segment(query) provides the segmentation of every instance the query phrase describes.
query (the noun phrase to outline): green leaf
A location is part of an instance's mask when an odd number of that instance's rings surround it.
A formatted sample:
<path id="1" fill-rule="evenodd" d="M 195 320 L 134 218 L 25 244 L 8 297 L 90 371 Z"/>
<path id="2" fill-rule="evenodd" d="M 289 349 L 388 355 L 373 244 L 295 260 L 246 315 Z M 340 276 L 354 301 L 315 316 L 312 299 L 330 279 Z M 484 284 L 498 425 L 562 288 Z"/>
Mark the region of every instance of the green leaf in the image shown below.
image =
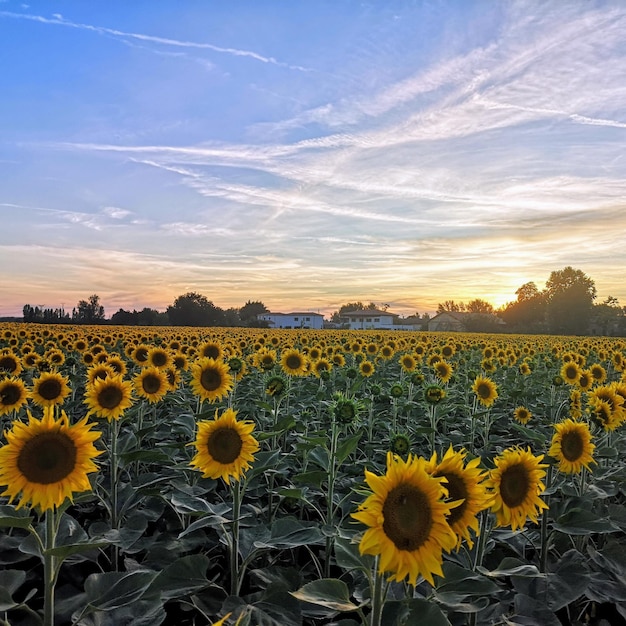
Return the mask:
<path id="1" fill-rule="evenodd" d="M 407 618 L 406 624 L 426 624 L 429 626 L 451 626 L 451 624 L 438 605 L 431 601 L 419 598 L 413 598 L 408 601 L 409 612 Z"/>
<path id="2" fill-rule="evenodd" d="M 306 584 L 298 590 L 290 594 L 299 600 L 318 605 L 340 612 L 345 612 L 357 610 L 359 606 L 351 602 L 348 588 L 345 582 L 337 579 L 322 579 Z"/>
<path id="3" fill-rule="evenodd" d="M 343 463 L 346 459 L 357 447 L 362 437 L 362 433 L 358 431 L 358 433 L 342 441 L 338 447 L 336 453 L 336 457 L 338 464 Z"/>
<path id="4" fill-rule="evenodd" d="M 20 605 L 12 599 L 12 594 L 24 583 L 26 576 L 26 572 L 21 570 L 4 570 L 0 572 L 0 611 L 8 611 Z"/>
<path id="5" fill-rule="evenodd" d="M 311 471 L 295 475 L 293 478 L 293 482 L 297 483 L 314 486 L 320 489 L 322 484 L 328 477 L 328 473 L 325 471 L 318 470 L 316 471 Z"/>
<path id="6" fill-rule="evenodd" d="M 262 540 L 254 541 L 253 546 L 258 549 L 265 549 L 269 548 L 278 549 L 290 549 L 305 545 L 311 545 L 323 542 L 323 536 L 317 524 L 312 523 L 306 524 L 290 518 L 285 519 L 278 519 L 272 524 L 270 537 Z"/>
<path id="7" fill-rule="evenodd" d="M 126 606 L 138 601 L 149 587 L 157 575 L 157 573 L 143 570 L 126 573 L 111 572 L 100 574 L 91 574 L 85 582 L 86 599 L 89 605 L 98 610 L 107 611 Z"/>
<path id="8" fill-rule="evenodd" d="M 583 595 L 589 583 L 590 578 L 585 556 L 573 548 L 562 555 L 558 559 L 554 572 L 549 573 L 547 579 L 547 604 L 550 609 L 555 612 L 575 601 Z"/>
<path id="9" fill-rule="evenodd" d="M 25 509 L 18 511 L 15 507 L 8 505 L 2 505 L 0 508 L 0 527 L 10 527 L 28 529 L 34 519 L 34 517 L 29 516 L 27 510 Z"/>
<path id="10" fill-rule="evenodd" d="M 361 555 L 359 550 L 358 543 L 353 543 L 349 538 L 337 537 L 334 543 L 335 556 L 337 564 L 343 569 L 348 571 L 356 569 L 360 569 L 364 571 L 371 571 L 374 560 L 374 557 L 367 555 Z"/>
<path id="11" fill-rule="evenodd" d="M 162 599 L 167 600 L 184 597 L 201 590 L 209 585 L 209 581 L 205 575 L 210 563 L 209 558 L 202 554 L 185 556 L 178 559 L 158 574 L 148 589 L 148 593 L 159 592 Z"/>
<path id="12" fill-rule="evenodd" d="M 499 578 L 508 576 L 515 577 L 528 577 L 532 578 L 545 576 L 533 565 L 527 564 L 520 560 L 512 557 L 506 557 L 501 562 L 497 569 L 491 571 L 481 567 L 479 571 L 487 576 Z"/>
<path id="13" fill-rule="evenodd" d="M 109 541 L 103 540 L 105 541 L 93 541 L 81 542 L 73 544 L 68 544 L 56 547 L 45 551 L 44 554 L 59 557 L 63 559 L 75 554 L 82 554 L 111 545 Z"/>
<path id="14" fill-rule="evenodd" d="M 578 508 L 572 508 L 558 518 L 553 524 L 554 528 L 561 532 L 572 535 L 588 535 L 594 533 L 602 534 L 615 532 L 619 530 L 608 518 L 602 518 L 587 510 Z"/>

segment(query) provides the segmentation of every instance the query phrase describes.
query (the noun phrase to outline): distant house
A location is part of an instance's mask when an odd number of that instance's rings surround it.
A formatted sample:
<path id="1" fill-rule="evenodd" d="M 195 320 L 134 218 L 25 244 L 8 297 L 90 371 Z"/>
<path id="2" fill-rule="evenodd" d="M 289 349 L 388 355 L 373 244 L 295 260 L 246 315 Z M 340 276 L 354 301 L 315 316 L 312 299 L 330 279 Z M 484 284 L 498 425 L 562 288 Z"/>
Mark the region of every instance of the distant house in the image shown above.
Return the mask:
<path id="1" fill-rule="evenodd" d="M 342 314 L 341 319 L 342 323 L 352 330 L 377 329 L 382 329 L 393 330 L 398 328 L 394 324 L 394 315 L 388 312 L 374 309 L 366 309 L 364 310 L 357 310 L 347 311 Z"/>
<path id="2" fill-rule="evenodd" d="M 496 315 L 483 313 L 442 311 L 428 321 L 427 327 L 428 331 L 459 332 L 502 332 L 502 328 L 506 323 Z"/>
<path id="3" fill-rule="evenodd" d="M 429 320 L 427 327 L 429 331 L 450 331 L 463 332 L 467 331 L 466 323 L 464 318 L 470 314 L 463 312 L 458 312 L 444 311 L 437 314 Z"/>
<path id="4" fill-rule="evenodd" d="M 311 312 L 272 313 L 268 313 L 257 314 L 257 319 L 263 321 L 267 322 L 270 328 L 280 328 L 287 329 L 294 328 L 323 329 L 324 318 L 322 314 Z"/>

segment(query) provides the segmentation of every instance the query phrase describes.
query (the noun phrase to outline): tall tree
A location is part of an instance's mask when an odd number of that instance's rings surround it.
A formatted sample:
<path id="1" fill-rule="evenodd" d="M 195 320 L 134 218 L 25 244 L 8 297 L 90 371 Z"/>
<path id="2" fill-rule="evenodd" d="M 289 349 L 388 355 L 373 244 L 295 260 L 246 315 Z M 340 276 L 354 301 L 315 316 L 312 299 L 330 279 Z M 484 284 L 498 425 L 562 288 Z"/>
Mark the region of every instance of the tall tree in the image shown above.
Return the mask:
<path id="1" fill-rule="evenodd" d="M 446 312 L 463 312 L 466 308 L 463 302 L 458 303 L 453 300 L 447 300 L 438 304 L 437 313 Z"/>
<path id="2" fill-rule="evenodd" d="M 93 294 L 86 300 L 80 300 L 74 310 L 73 308 L 72 321 L 77 323 L 88 324 L 97 324 L 105 322 L 105 309 L 100 303 L 99 295 Z"/>
<path id="3" fill-rule="evenodd" d="M 568 266 L 561 270 L 553 271 L 546 283 L 547 311 L 548 330 L 554 334 L 567 334 L 571 335 L 584 334 L 588 332 L 593 308 L 593 302 L 596 297 L 596 288 L 593 280 L 580 270 Z"/>
<path id="4" fill-rule="evenodd" d="M 168 307 L 167 312 L 171 324 L 175 326 L 218 326 L 224 324 L 224 313 L 222 309 L 216 306 L 204 296 L 195 292 L 189 292 L 183 295 L 178 296 L 172 305 Z"/>
<path id="5" fill-rule="evenodd" d="M 517 296 L 517 300 L 509 303 L 499 312 L 499 316 L 506 322 L 507 328 L 511 331 L 527 333 L 537 333 L 548 332 L 545 323 L 546 299 L 545 293 L 539 290 L 534 282 L 528 282 L 523 285 L 515 292 Z"/>
<path id="6" fill-rule="evenodd" d="M 258 326 L 257 321 L 258 323 L 257 315 L 269 312 L 269 310 L 262 301 L 252 301 L 248 300 L 239 310 L 239 317 L 243 325 L 248 326 Z"/>
<path id="7" fill-rule="evenodd" d="M 494 314 L 494 307 L 488 302 L 479 298 L 469 301 L 465 308 L 467 312 L 473 313 L 477 314 L 490 315 Z"/>

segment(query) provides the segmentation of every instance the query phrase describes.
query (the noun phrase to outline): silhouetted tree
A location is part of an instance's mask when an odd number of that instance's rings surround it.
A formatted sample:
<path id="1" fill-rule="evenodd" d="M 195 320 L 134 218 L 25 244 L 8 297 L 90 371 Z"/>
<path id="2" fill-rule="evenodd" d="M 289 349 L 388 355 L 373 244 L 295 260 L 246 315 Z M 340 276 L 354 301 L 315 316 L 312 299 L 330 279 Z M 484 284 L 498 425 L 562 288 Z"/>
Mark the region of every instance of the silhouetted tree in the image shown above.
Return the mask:
<path id="1" fill-rule="evenodd" d="M 453 300 L 447 300 L 438 304 L 437 313 L 446 312 L 463 312 L 466 308 L 464 303 L 462 302 L 457 303 Z"/>
<path id="2" fill-rule="evenodd" d="M 224 324 L 224 311 L 220 308 L 216 306 L 204 296 L 195 292 L 190 292 L 176 298 L 173 304 L 167 308 L 167 313 L 171 324 L 175 326 L 219 326 Z"/>
<path id="3" fill-rule="evenodd" d="M 518 332 L 538 333 L 547 332 L 545 319 L 546 315 L 546 294 L 538 289 L 534 282 L 528 282 L 521 286 L 516 292 L 517 300 L 509 303 L 499 312 L 500 317 L 507 323 L 507 330 Z"/>
<path id="4" fill-rule="evenodd" d="M 477 298 L 467 303 L 465 310 L 470 313 L 482 314 L 486 315 L 490 315 L 494 314 L 494 307 L 488 302 L 484 300 Z"/>
<path id="5" fill-rule="evenodd" d="M 78 303 L 77 308 L 73 309 L 72 317 L 72 321 L 76 323 L 89 324 L 97 324 L 105 322 L 105 309 L 100 303 L 99 295 L 93 294 L 86 300 L 80 300 Z"/>
<path id="6" fill-rule="evenodd" d="M 554 334 L 566 334 L 570 335 L 585 334 L 589 331 L 589 327 L 593 306 L 593 302 L 596 296 L 596 290 L 594 281 L 581 271 L 568 266 L 562 270 L 552 272 L 546 284 L 547 310 L 547 319 L 549 331 Z"/>
<path id="7" fill-rule="evenodd" d="M 252 301 L 248 300 L 239 310 L 239 316 L 241 323 L 245 326 L 258 326 L 258 322 L 257 315 L 269 312 L 269 311 L 262 301 Z"/>

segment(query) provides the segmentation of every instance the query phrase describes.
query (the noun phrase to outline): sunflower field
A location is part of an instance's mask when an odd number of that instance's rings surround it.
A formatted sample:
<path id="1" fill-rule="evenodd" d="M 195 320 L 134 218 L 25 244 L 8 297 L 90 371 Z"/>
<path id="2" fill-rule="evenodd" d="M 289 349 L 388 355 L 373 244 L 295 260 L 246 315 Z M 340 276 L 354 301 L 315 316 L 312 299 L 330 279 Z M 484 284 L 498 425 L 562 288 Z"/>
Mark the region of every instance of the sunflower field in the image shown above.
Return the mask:
<path id="1" fill-rule="evenodd" d="M 606 338 L 365 331 L 339 331 L 43 325 L 0 323 L 0 621 L 13 625 L 146 625 L 309 626 L 626 625 L 626 341 Z"/>

